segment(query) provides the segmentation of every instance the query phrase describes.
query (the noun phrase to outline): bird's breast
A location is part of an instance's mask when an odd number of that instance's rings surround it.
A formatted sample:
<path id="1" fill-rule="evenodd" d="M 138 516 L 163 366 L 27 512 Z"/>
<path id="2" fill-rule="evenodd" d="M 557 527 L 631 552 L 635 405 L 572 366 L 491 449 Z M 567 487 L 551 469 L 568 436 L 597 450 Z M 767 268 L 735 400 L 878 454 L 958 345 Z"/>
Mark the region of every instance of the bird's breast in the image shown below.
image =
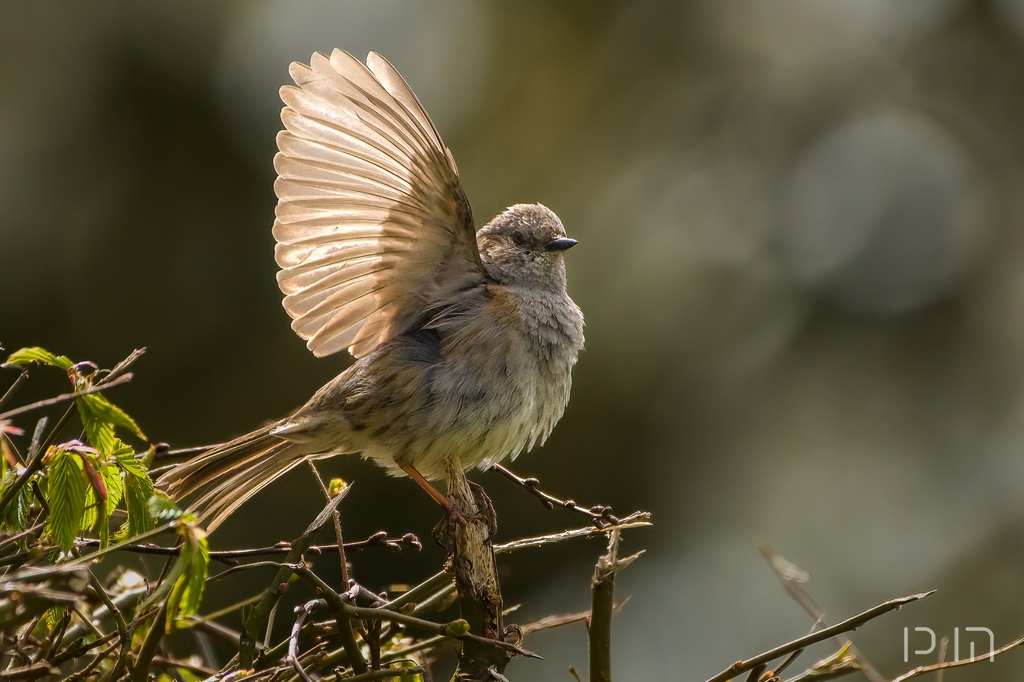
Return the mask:
<path id="1" fill-rule="evenodd" d="M 373 426 L 353 434 L 355 447 L 386 466 L 411 464 L 430 479 L 444 477 L 447 459 L 456 454 L 465 466 L 484 465 L 515 455 L 545 439 L 565 410 L 571 382 L 570 372 L 582 342 L 582 320 L 568 332 L 561 330 L 551 312 L 539 309 L 532 312 L 523 298 L 499 289 L 469 308 L 444 313 L 428 328 L 389 343 L 360 374 L 368 384 L 358 387 L 360 397 L 350 404 L 351 424 L 361 419 Z M 352 383 L 344 390 L 351 398 L 356 396 Z"/>

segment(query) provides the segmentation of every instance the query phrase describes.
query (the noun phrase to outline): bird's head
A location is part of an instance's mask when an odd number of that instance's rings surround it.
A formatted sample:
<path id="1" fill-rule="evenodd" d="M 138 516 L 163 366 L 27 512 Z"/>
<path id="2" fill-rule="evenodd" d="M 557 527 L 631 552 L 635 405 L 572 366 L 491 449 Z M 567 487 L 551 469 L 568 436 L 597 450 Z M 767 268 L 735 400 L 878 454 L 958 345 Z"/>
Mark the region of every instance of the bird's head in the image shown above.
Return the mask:
<path id="1" fill-rule="evenodd" d="M 564 252 L 576 244 L 576 240 L 567 237 L 561 222 L 553 212 L 541 204 L 518 204 L 510 207 L 497 216 L 478 231 L 477 237 L 481 259 L 489 275 L 500 283 L 511 285 L 521 285 L 548 288 L 564 292 L 565 280 Z"/>

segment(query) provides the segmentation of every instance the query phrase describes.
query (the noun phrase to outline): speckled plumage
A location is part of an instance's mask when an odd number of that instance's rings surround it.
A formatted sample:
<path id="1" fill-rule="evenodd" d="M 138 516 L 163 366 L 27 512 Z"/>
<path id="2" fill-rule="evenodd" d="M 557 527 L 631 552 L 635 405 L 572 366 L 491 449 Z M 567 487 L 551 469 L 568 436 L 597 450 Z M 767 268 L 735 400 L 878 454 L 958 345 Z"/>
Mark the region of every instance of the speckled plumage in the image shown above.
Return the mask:
<path id="1" fill-rule="evenodd" d="M 177 498 L 198 494 L 192 505 L 213 529 L 255 492 L 306 459 L 360 453 L 400 476 L 410 466 L 428 479 L 442 479 L 452 456 L 468 467 L 501 461 L 546 440 L 569 400 L 572 368 L 583 345 L 583 316 L 567 293 L 563 251 L 573 245 L 555 214 L 540 204 L 513 205 L 474 234 L 472 215 L 451 156 L 408 86 L 386 61 L 371 53 L 367 67 L 337 50 L 329 58 L 315 54 L 310 66 L 292 65 L 297 88 L 283 89 L 285 131 L 279 136 L 277 248 L 279 279 L 294 329 L 318 356 L 348 349 L 358 360 L 289 417 L 221 446 L 169 471 L 157 483 Z"/>

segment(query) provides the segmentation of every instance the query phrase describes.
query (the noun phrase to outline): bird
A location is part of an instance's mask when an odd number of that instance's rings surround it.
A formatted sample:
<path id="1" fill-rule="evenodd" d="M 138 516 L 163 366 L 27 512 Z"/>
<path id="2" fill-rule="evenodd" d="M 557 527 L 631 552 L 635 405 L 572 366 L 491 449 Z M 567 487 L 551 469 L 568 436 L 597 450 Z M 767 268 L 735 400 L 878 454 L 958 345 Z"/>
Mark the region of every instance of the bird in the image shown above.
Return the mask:
<path id="1" fill-rule="evenodd" d="M 277 136 L 275 192 L 278 198 L 273 229 L 278 282 L 293 329 L 317 358 L 347 350 L 356 360 L 289 416 L 212 449 L 163 473 L 156 485 L 176 500 L 191 499 L 189 507 L 211 532 L 253 495 L 304 461 L 358 453 L 397 476 L 410 476 L 442 506 L 448 501 L 430 482 L 444 479 L 450 462 L 481 469 L 544 443 L 570 400 L 572 370 L 584 345 L 584 315 L 568 294 L 564 253 L 575 244 L 554 212 L 540 204 L 514 204 L 477 230 L 454 158 L 410 86 L 385 58 L 371 51 L 364 63 L 337 48 L 329 56 L 315 52 L 308 65 L 294 61 L 288 71 L 295 85 L 281 87 L 283 129 Z"/>

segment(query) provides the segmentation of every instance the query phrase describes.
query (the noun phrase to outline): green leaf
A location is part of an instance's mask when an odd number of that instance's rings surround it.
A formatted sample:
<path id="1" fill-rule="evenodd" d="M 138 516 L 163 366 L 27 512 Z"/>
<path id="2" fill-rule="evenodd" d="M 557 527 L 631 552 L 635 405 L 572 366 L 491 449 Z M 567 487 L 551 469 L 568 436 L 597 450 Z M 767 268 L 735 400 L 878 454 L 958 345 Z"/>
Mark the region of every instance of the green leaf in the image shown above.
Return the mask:
<path id="1" fill-rule="evenodd" d="M 92 528 L 98 532 L 99 524 L 107 517 L 106 508 L 108 492 L 99 470 L 103 466 L 96 453 L 86 454 L 79 452 L 81 456 L 80 460 L 86 479 L 90 486 L 86 496 L 85 512 L 81 522 L 81 528 Z"/>
<path id="2" fill-rule="evenodd" d="M 63 605 L 56 605 L 47 610 L 44 620 L 46 628 L 51 631 L 55 630 L 63 619 L 64 619 L 67 612 L 67 607 Z"/>
<path id="3" fill-rule="evenodd" d="M 8 358 L 6 364 L 21 368 L 33 363 L 41 363 L 52 366 L 68 371 L 73 365 L 72 361 L 65 356 L 58 356 L 40 347 L 27 347 L 14 352 Z"/>
<path id="4" fill-rule="evenodd" d="M 97 511 L 97 518 L 95 523 L 93 529 L 99 540 L 100 548 L 105 548 L 109 545 L 110 535 L 109 515 L 104 507 L 100 507 Z"/>
<path id="5" fill-rule="evenodd" d="M 180 617 L 187 617 L 198 612 L 203 594 L 209 566 L 209 551 L 207 538 L 205 532 L 201 529 L 196 527 L 190 529 L 190 534 L 197 544 L 191 571 L 185 584 L 181 604 Z"/>
<path id="6" fill-rule="evenodd" d="M 82 527 L 92 529 L 100 541 L 100 547 L 105 548 L 109 543 L 110 532 L 109 525 L 109 517 L 117 507 L 123 495 L 123 485 L 121 470 L 112 463 L 91 457 L 84 458 L 85 470 L 91 484 L 86 503 L 86 512 L 83 518 Z"/>
<path id="7" fill-rule="evenodd" d="M 124 485 L 120 469 L 115 465 L 109 462 L 101 462 L 98 468 L 103 481 L 106 487 L 107 493 L 106 508 L 108 516 L 115 510 L 123 497 L 124 489 Z"/>
<path id="8" fill-rule="evenodd" d="M 200 606 L 208 573 L 209 553 L 206 533 L 191 520 L 189 515 L 185 515 L 179 526 L 179 531 L 183 538 L 178 563 L 182 563 L 182 568 L 175 579 L 173 586 L 167 594 L 167 631 L 170 632 L 177 620 L 197 613 Z"/>
<path id="9" fill-rule="evenodd" d="M 126 470 L 124 478 L 124 497 L 128 514 L 128 519 L 116 535 L 120 539 L 132 537 L 150 530 L 154 525 L 148 510 L 147 504 L 154 491 L 153 483 L 144 471 L 140 476 Z"/>
<path id="10" fill-rule="evenodd" d="M 148 478 L 148 472 L 143 462 L 135 457 L 135 453 L 130 447 L 126 446 L 118 440 L 118 447 L 116 447 L 113 455 L 119 466 L 127 473 L 142 477 Z"/>
<path id="11" fill-rule="evenodd" d="M 178 583 L 178 579 L 185 574 L 192 561 L 191 555 L 196 550 L 186 542 L 181 547 L 181 552 L 164 578 L 152 593 L 139 605 L 137 612 L 144 611 L 167 598 L 174 596 L 173 592 Z M 172 622 L 171 618 L 172 612 L 170 599 L 168 605 L 168 625 Z M 180 601 L 180 587 L 175 602 Z"/>
<path id="12" fill-rule="evenodd" d="M 49 468 L 49 483 L 48 500 L 50 512 L 47 522 L 47 528 L 50 535 L 64 552 L 69 552 L 74 545 L 74 541 L 81 529 L 85 508 L 88 485 L 78 456 L 59 449 Z"/>
<path id="13" fill-rule="evenodd" d="M 157 491 L 148 499 L 147 506 L 150 515 L 155 519 L 159 521 L 168 521 L 178 519 L 186 513 L 171 498 L 161 491 Z"/>
<path id="14" fill-rule="evenodd" d="M 31 485 L 23 485 L 5 510 L 0 511 L 0 528 L 21 532 L 27 530 L 31 500 Z M 0 489 L 0 493 L 17 479 L 17 471 L 10 470 L 4 477 Z"/>
<path id="15" fill-rule="evenodd" d="M 147 439 L 134 420 L 122 410 L 111 403 L 99 392 L 78 397 L 76 402 L 88 439 L 92 445 L 106 454 L 112 454 L 116 446 L 113 440 L 115 427 L 124 429 L 143 440 Z"/>
<path id="16" fill-rule="evenodd" d="M 168 632 L 172 629 L 176 619 L 197 613 L 200 604 L 208 571 L 209 555 L 206 533 L 190 521 L 183 521 L 178 524 L 179 534 L 182 538 L 179 555 L 164 579 L 138 609 L 144 610 L 166 599 L 167 607 L 167 628 Z"/>

